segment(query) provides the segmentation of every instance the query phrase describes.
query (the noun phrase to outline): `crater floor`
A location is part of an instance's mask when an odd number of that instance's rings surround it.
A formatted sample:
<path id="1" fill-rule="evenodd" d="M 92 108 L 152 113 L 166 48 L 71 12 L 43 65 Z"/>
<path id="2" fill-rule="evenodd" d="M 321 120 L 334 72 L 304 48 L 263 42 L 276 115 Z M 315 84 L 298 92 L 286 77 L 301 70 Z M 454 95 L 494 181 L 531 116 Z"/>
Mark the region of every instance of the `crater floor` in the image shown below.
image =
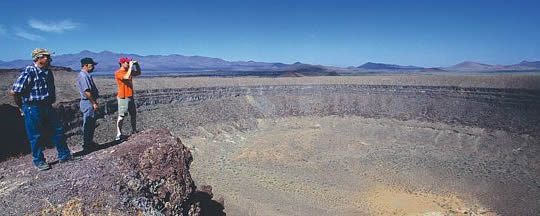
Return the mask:
<path id="1" fill-rule="evenodd" d="M 197 184 L 213 185 L 214 193 L 224 197 L 226 212 L 232 215 L 467 215 L 534 215 L 540 212 L 540 174 L 539 112 L 538 91 L 483 88 L 462 88 L 426 86 L 372 85 L 281 85 L 268 86 L 217 88 L 174 89 L 143 92 L 138 97 L 139 107 L 138 122 L 141 129 L 154 128 L 167 128 L 193 150 L 194 160 L 191 171 Z M 98 133 L 107 140 L 114 136 L 114 115 L 109 115 L 99 121 Z M 129 130 L 129 120 L 125 124 Z"/>
<path id="2" fill-rule="evenodd" d="M 538 168 L 533 165 L 521 166 L 515 162 L 538 159 L 534 152 L 536 141 L 528 136 L 517 136 L 501 131 L 489 131 L 479 128 L 449 126 L 444 124 L 356 117 L 327 116 L 322 118 L 298 117 L 271 119 L 257 119 L 257 128 L 249 131 L 227 130 L 227 125 L 215 125 L 198 128 L 206 135 L 189 138 L 184 143 L 192 146 L 194 154 L 193 175 L 197 182 L 215 185 L 215 193 L 224 195 L 232 215 L 393 215 L 439 215 L 458 214 L 505 215 L 509 213 L 524 215 L 538 211 Z"/>

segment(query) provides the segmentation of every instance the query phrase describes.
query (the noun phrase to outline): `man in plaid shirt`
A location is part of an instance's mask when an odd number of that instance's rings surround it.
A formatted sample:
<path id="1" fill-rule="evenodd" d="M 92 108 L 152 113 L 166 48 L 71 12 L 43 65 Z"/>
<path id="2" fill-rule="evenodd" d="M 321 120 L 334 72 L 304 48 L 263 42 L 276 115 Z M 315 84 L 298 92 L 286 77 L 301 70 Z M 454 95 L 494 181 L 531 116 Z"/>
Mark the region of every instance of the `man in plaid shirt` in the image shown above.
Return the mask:
<path id="1" fill-rule="evenodd" d="M 26 131 L 31 147 L 32 154 L 34 159 L 33 162 L 38 170 L 47 170 L 52 167 L 47 163 L 43 154 L 44 145 L 46 142 L 45 137 L 50 137 L 55 145 L 58 153 L 58 158 L 60 162 L 66 162 L 72 160 L 72 156 L 70 151 L 66 144 L 63 127 L 52 105 L 56 100 L 54 78 L 53 74 L 48 68 L 51 61 L 51 52 L 41 48 L 37 48 L 31 53 L 34 63 L 23 68 L 13 87 L 10 92 L 19 108 L 21 114 L 24 118 Z M 50 133 L 51 130 L 53 134 L 49 136 L 45 136 L 45 133 Z"/>

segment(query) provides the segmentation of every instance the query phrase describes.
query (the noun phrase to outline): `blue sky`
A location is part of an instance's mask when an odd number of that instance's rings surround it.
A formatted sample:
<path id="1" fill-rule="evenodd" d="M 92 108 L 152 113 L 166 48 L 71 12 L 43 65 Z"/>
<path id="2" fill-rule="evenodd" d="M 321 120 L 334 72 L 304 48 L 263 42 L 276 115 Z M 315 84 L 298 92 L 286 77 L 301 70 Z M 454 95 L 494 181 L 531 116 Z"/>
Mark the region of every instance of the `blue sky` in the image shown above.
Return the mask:
<path id="1" fill-rule="evenodd" d="M 465 60 L 469 60 L 492 64 L 513 64 L 525 60 L 540 60 L 540 1 L 469 0 L 441 1 L 279 1 L 126 1 L 122 4 L 112 1 L 45 1 L 12 0 L 0 2 L 0 60 L 28 59 L 32 49 L 36 47 L 48 48 L 59 54 L 77 53 L 83 50 L 144 54 L 177 54 L 216 57 L 228 60 L 247 60 L 290 63 L 300 61 L 305 63 L 341 66 L 358 66 L 368 61 L 421 66 L 449 66 Z"/>

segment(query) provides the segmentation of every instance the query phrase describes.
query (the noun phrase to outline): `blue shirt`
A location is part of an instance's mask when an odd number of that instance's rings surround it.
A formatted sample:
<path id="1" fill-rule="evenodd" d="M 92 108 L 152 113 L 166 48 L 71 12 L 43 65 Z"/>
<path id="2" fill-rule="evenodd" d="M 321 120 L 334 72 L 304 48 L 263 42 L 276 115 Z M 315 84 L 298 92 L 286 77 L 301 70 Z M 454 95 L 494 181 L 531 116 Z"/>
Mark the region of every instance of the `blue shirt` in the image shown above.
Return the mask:
<path id="1" fill-rule="evenodd" d="M 54 77 L 52 72 L 48 69 L 44 69 L 40 68 L 35 64 L 29 65 L 22 69 L 20 74 L 13 86 L 12 91 L 17 92 L 21 94 L 23 103 L 32 102 L 47 102 L 54 103 L 56 99 L 55 90 Z"/>
<path id="2" fill-rule="evenodd" d="M 83 70 L 82 69 L 79 73 L 77 80 L 79 90 L 81 97 L 81 99 L 86 100 L 87 98 L 84 91 L 88 90 L 90 91 L 94 99 L 96 99 L 99 97 L 99 93 L 97 88 L 93 80 L 93 79 L 92 75 L 87 72 Z"/>

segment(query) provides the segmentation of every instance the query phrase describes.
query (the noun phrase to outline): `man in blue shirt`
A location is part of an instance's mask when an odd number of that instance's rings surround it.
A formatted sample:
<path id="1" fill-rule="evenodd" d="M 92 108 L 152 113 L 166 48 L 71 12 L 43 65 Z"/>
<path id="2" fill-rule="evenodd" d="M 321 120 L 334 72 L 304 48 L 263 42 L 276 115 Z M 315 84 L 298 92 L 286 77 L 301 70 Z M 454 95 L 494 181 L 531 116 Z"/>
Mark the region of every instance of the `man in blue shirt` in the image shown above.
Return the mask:
<path id="1" fill-rule="evenodd" d="M 33 157 L 33 162 L 38 170 L 47 170 L 52 167 L 47 163 L 43 154 L 44 145 L 46 142 L 45 137 L 50 137 L 55 145 L 58 153 L 58 158 L 60 162 L 66 162 L 73 159 L 70 151 L 66 144 L 63 127 L 56 112 L 51 105 L 56 101 L 54 78 L 53 74 L 48 68 L 52 60 L 51 55 L 53 53 L 41 48 L 37 48 L 31 53 L 34 63 L 23 68 L 13 87 L 10 92 L 13 97 L 15 102 L 24 118 L 27 135 L 30 144 Z M 51 136 L 44 136 L 50 132 L 52 128 L 52 132 Z"/>
<path id="2" fill-rule="evenodd" d="M 83 115 L 83 125 L 82 129 L 83 141 L 83 151 L 91 151 L 97 148 L 99 146 L 93 140 L 95 128 L 96 119 L 95 112 L 98 110 L 99 106 L 96 99 L 100 96 L 97 88 L 94 82 L 91 74 L 97 64 L 92 58 L 82 58 L 81 61 L 81 70 L 78 76 L 77 81 L 78 86 L 81 98 L 80 105 L 80 109 Z"/>

